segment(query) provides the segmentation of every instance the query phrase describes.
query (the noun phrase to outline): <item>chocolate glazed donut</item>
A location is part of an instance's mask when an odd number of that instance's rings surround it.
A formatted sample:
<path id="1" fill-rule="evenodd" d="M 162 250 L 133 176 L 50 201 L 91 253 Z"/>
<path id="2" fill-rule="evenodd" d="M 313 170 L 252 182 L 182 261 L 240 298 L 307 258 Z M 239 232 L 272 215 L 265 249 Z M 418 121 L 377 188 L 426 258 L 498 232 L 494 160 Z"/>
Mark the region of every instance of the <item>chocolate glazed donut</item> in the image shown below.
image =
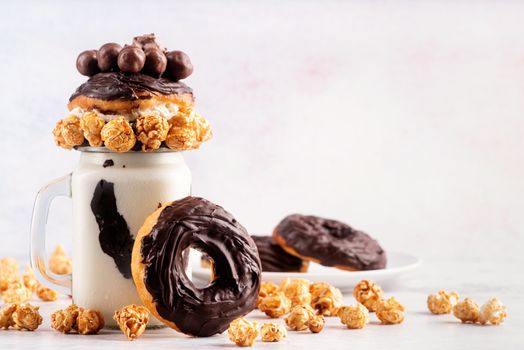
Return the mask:
<path id="1" fill-rule="evenodd" d="M 161 207 L 147 218 L 137 237 L 133 252 L 133 276 L 142 301 L 159 319 L 171 327 L 184 333 L 195 336 L 210 336 L 225 331 L 233 320 L 246 314 L 252 310 L 256 302 L 260 286 L 261 265 L 255 244 L 243 226 L 238 223 L 233 216 L 221 207 L 201 198 L 195 197 L 187 197 Z M 182 253 L 191 247 L 209 254 L 214 262 L 214 280 L 204 288 L 197 288 L 185 273 L 188 261 L 188 257 Z"/>

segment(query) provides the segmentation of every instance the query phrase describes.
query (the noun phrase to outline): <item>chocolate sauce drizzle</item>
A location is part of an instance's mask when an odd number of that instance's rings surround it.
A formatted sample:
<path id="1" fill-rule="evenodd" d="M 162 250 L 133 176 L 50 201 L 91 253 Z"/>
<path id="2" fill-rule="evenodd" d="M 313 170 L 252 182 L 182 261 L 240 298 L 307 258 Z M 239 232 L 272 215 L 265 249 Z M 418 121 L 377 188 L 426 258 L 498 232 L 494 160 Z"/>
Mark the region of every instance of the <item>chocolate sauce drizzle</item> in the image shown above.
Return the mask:
<path id="1" fill-rule="evenodd" d="M 125 74 L 121 72 L 111 72 L 107 73 L 99 73 L 95 75 L 78 87 L 69 100 L 70 101 L 79 96 L 84 96 L 104 100 L 135 100 L 149 98 L 153 95 L 192 94 L 192 89 L 182 82 L 177 82 L 163 78 L 154 78 L 148 75 L 142 74 Z"/>
<path id="2" fill-rule="evenodd" d="M 114 183 L 104 180 L 100 180 L 96 186 L 91 203 L 91 209 L 95 217 L 99 227 L 99 241 L 103 252 L 113 258 L 118 269 L 125 279 L 131 279 L 131 256 L 134 240 L 130 233 L 129 228 L 124 218 L 118 211 L 114 189 Z"/>
<path id="3" fill-rule="evenodd" d="M 210 336 L 225 331 L 233 320 L 246 314 L 252 310 L 257 300 L 260 284 L 261 267 L 255 244 L 243 226 L 238 223 L 233 216 L 222 208 L 204 199 L 196 197 L 187 197 L 176 201 L 163 209 L 150 233 L 143 238 L 141 244 L 142 261 L 145 266 L 144 284 L 154 300 L 156 309 L 161 317 L 172 322 L 184 333 L 196 336 Z M 188 257 L 185 253 L 191 247 L 210 255 L 214 262 L 214 280 L 205 288 L 197 288 L 185 273 Z"/>

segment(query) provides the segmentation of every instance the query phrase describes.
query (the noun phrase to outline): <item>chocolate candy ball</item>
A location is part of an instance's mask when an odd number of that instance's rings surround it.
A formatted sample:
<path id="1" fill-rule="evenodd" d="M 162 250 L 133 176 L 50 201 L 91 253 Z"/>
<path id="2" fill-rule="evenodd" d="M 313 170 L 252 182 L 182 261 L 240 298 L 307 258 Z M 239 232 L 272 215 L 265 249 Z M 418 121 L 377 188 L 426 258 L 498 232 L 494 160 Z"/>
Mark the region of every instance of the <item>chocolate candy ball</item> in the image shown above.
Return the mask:
<path id="1" fill-rule="evenodd" d="M 193 70 L 193 66 L 188 55 L 181 51 L 171 51 L 166 54 L 167 60 L 167 65 L 165 73 L 166 76 L 175 81 L 177 81 L 185 78 L 192 74 Z"/>
<path id="2" fill-rule="evenodd" d="M 137 73 L 141 71 L 144 66 L 145 62 L 145 54 L 142 49 L 135 46 L 126 46 L 119 53 L 117 62 L 119 67 L 122 72 L 133 73 Z"/>
<path id="3" fill-rule="evenodd" d="M 107 43 L 102 45 L 98 51 L 98 56 L 97 54 L 98 62 L 98 66 L 102 72 L 113 70 L 118 70 L 118 57 L 120 52 L 122 48 L 120 44 L 114 43 Z"/>
<path id="4" fill-rule="evenodd" d="M 88 76 L 92 76 L 100 72 L 98 65 L 97 56 L 97 50 L 86 50 L 79 54 L 76 61 L 76 66 L 78 71 L 83 75 Z"/>
<path id="5" fill-rule="evenodd" d="M 158 48 L 151 48 L 147 50 L 146 49 L 145 54 L 146 58 L 145 63 L 143 70 L 146 74 L 156 77 L 160 77 L 166 69 L 167 63 L 167 59 L 165 54 Z"/>

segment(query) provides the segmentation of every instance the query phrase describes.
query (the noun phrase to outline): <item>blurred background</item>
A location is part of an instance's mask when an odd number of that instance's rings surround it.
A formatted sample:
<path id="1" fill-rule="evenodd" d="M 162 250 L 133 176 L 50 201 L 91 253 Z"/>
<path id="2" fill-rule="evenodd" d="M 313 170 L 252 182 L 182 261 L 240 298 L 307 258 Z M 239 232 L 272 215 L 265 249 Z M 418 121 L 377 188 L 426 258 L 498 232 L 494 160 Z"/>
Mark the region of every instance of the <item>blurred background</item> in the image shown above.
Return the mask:
<path id="1" fill-rule="evenodd" d="M 35 193 L 48 181 L 74 170 L 80 154 L 55 147 L 51 133 L 56 121 L 66 116 L 68 97 L 86 79 L 75 70 L 76 55 L 85 49 L 95 49 L 107 42 L 130 43 L 133 36 L 154 32 L 169 49 L 183 50 L 191 56 L 196 72 L 185 81 L 195 90 L 197 109 L 213 123 L 215 138 L 185 157 L 193 173 L 193 193 L 219 203 L 234 214 L 252 233 L 268 234 L 285 215 L 296 212 L 340 219 L 375 236 L 387 250 L 407 252 L 425 259 L 478 261 L 487 258 L 508 261 L 519 260 L 524 239 L 524 42 L 522 38 L 524 3 L 508 1 L 257 1 L 112 1 L 15 1 L 1 3 L 0 21 L 3 43 L 0 52 L 0 97 L 2 104 L 0 146 L 4 154 L 0 175 L 0 255 L 27 256 L 30 218 Z M 52 240 L 70 246 L 71 209 L 68 198 L 55 200 L 48 223 Z"/>

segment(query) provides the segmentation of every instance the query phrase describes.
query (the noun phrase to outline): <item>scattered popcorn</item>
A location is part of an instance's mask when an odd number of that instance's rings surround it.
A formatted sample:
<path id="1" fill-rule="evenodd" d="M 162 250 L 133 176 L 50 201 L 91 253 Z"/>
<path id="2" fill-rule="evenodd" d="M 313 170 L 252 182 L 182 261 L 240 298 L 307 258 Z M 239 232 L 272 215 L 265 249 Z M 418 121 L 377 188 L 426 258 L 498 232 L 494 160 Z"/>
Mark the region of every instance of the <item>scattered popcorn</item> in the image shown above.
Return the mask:
<path id="1" fill-rule="evenodd" d="M 62 333 L 70 333 L 74 331 L 85 335 L 98 333 L 104 326 L 104 321 L 103 317 L 99 311 L 81 308 L 74 304 L 72 304 L 64 310 L 58 310 L 51 315 L 51 327 L 56 330 Z"/>
<path id="2" fill-rule="evenodd" d="M 261 328 L 260 330 L 261 336 L 263 342 L 278 342 L 282 340 L 287 337 L 287 330 L 283 327 L 279 325 L 272 323 L 264 323 Z"/>
<path id="3" fill-rule="evenodd" d="M 398 302 L 395 298 L 392 297 L 388 299 L 383 299 L 379 301 L 376 307 L 376 314 L 379 320 L 384 324 L 401 324 L 404 320 L 404 313 L 405 309 L 403 305 Z"/>
<path id="4" fill-rule="evenodd" d="M 24 274 L 22 277 L 22 280 L 25 287 L 35 293 L 39 285 L 39 282 L 37 281 L 33 271 L 28 265 Z"/>
<path id="5" fill-rule="evenodd" d="M 6 290 L 10 282 L 18 279 L 19 270 L 19 266 L 17 262 L 13 258 L 7 257 L 0 260 L 0 293 Z"/>
<path id="6" fill-rule="evenodd" d="M 474 323 L 478 322 L 479 316 L 479 308 L 477 304 L 473 300 L 469 298 L 465 298 L 464 300 L 458 302 L 453 308 L 453 315 L 459 319 L 464 323 Z"/>
<path id="7" fill-rule="evenodd" d="M 113 318 L 117 323 L 119 327 L 129 340 L 134 340 L 141 336 L 145 330 L 149 319 L 149 313 L 148 309 L 142 306 L 138 306 L 133 304 L 124 307 L 121 309 L 116 311 Z"/>
<path id="8" fill-rule="evenodd" d="M 313 333 L 318 333 L 322 331 L 324 327 L 325 323 L 325 321 L 324 316 L 320 315 L 317 315 L 312 317 L 309 321 L 308 326 L 309 330 Z"/>
<path id="9" fill-rule="evenodd" d="M 57 245 L 54 250 L 49 259 L 49 267 L 51 272 L 62 275 L 65 274 L 70 274 L 72 271 L 72 261 L 70 257 L 66 256 L 64 248 L 60 245 Z"/>
<path id="10" fill-rule="evenodd" d="M 258 308 L 258 306 L 262 300 L 266 297 L 278 292 L 279 288 L 275 283 L 271 282 L 262 281 L 260 289 L 256 307 Z"/>
<path id="11" fill-rule="evenodd" d="M 58 298 L 58 293 L 55 291 L 42 285 L 43 284 L 39 284 L 36 291 L 37 296 L 43 301 L 56 301 Z"/>
<path id="12" fill-rule="evenodd" d="M 30 289 L 26 288 L 19 276 L 18 279 L 9 282 L 6 289 L 2 292 L 2 298 L 5 303 L 23 303 L 31 299 L 32 295 L 32 291 Z"/>
<path id="13" fill-rule="evenodd" d="M 201 115 L 192 111 L 188 112 L 182 111 L 169 120 L 170 127 L 165 142 L 169 148 L 179 150 L 185 150 L 196 149 L 200 146 L 202 142 L 209 140 L 212 136 L 211 124 Z"/>
<path id="14" fill-rule="evenodd" d="M 341 307 L 338 311 L 338 316 L 343 324 L 345 324 L 348 328 L 353 329 L 360 329 L 364 328 L 369 321 L 369 312 L 367 308 L 359 303 L 354 304 L 356 305 L 345 306 Z"/>
<path id="15" fill-rule="evenodd" d="M 494 325 L 498 325 L 504 322 L 505 318 L 507 317 L 506 308 L 501 301 L 496 298 L 491 298 L 485 303 L 481 306 L 479 316 L 479 322 L 484 325 L 490 323 Z"/>
<path id="16" fill-rule="evenodd" d="M 42 322 L 42 318 L 39 313 L 39 307 L 26 303 L 15 303 L 5 306 L 0 312 L 0 329 L 7 329 L 11 327 L 20 330 L 24 330 L 33 331 L 37 329 Z"/>
<path id="17" fill-rule="evenodd" d="M 310 320 L 315 316 L 315 311 L 308 303 L 303 305 L 298 305 L 294 306 L 289 315 L 285 319 L 286 324 L 291 330 L 298 331 L 308 329 L 308 325 Z"/>
<path id="18" fill-rule="evenodd" d="M 251 322 L 243 317 L 232 321 L 228 329 L 228 335 L 229 339 L 237 345 L 242 347 L 249 346 L 253 346 L 254 343 L 259 333 L 258 328 L 257 322 Z"/>
<path id="19" fill-rule="evenodd" d="M 278 292 L 263 298 L 259 305 L 259 309 L 263 312 L 268 316 L 272 318 L 278 318 L 290 312 L 291 306 L 291 302 L 289 298 L 282 292 Z"/>
<path id="20" fill-rule="evenodd" d="M 379 302 L 382 298 L 382 290 L 379 285 L 372 281 L 368 280 L 361 280 L 354 288 L 353 295 L 357 301 L 363 305 L 371 312 L 375 312 L 377 308 Z"/>
<path id="21" fill-rule="evenodd" d="M 438 293 L 429 295 L 427 299 L 427 306 L 430 312 L 434 314 L 447 314 L 451 313 L 453 307 L 458 301 L 458 294 L 454 292 L 448 293 L 442 290 L 441 289 Z"/>
<path id="22" fill-rule="evenodd" d="M 88 112 L 84 114 L 80 120 L 80 126 L 83 132 L 84 137 L 88 140 L 90 146 L 94 147 L 98 147 L 102 145 L 101 131 L 106 122 L 101 118 L 94 112 Z"/>
<path id="23" fill-rule="evenodd" d="M 51 314 L 51 327 L 59 332 L 66 334 L 76 330 L 75 324 L 77 315 L 75 315 L 71 312 L 67 310 L 59 310 Z"/>
<path id="24" fill-rule="evenodd" d="M 103 317 L 100 312 L 95 310 L 84 309 L 79 312 L 76 322 L 77 330 L 79 334 L 86 335 L 95 334 L 99 332 L 104 326 L 104 321 Z"/>
<path id="25" fill-rule="evenodd" d="M 142 144 L 142 151 L 152 151 L 157 149 L 161 147 L 162 142 L 166 140 L 169 128 L 169 123 L 165 118 L 157 116 L 142 116 L 136 119 L 136 134 L 137 138 Z"/>
<path id="26" fill-rule="evenodd" d="M 136 138 L 133 130 L 131 126 L 127 120 L 123 117 L 119 117 L 116 119 L 114 119 L 105 124 L 101 132 L 101 138 L 105 146 L 112 151 L 117 152 L 127 152 L 134 146 L 136 142 Z"/>
<path id="27" fill-rule="evenodd" d="M 312 303 L 311 302 L 311 294 L 309 291 L 310 281 L 303 279 L 293 279 L 288 282 L 286 281 L 284 287 L 283 285 L 283 290 L 285 294 L 291 301 L 292 306 L 308 304 Z M 282 282 L 281 285 L 282 288 Z"/>
<path id="28" fill-rule="evenodd" d="M 310 286 L 310 292 L 312 297 L 311 306 L 318 311 L 320 315 L 329 316 L 336 315 L 336 312 L 341 305 L 342 299 L 342 294 L 340 290 L 324 282 L 315 283 Z"/>

